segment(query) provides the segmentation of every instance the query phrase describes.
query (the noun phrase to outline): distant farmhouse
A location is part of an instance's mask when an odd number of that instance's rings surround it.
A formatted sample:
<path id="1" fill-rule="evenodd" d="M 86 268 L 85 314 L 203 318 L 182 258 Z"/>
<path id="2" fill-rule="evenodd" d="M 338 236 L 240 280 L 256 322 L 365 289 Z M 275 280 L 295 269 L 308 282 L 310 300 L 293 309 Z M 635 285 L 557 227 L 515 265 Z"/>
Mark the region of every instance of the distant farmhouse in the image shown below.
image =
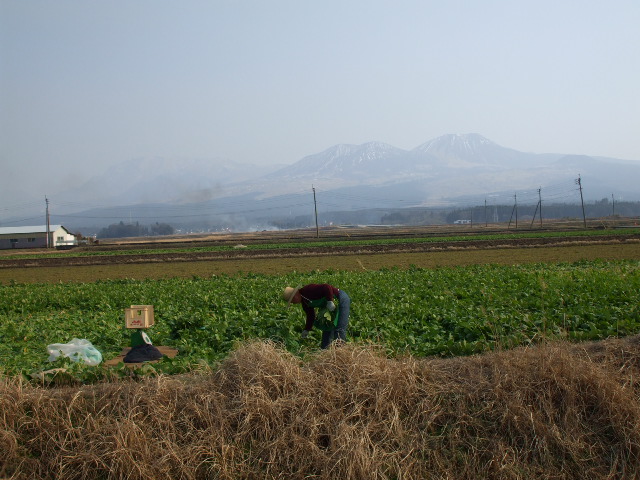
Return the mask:
<path id="1" fill-rule="evenodd" d="M 47 243 L 47 226 L 41 226 L 5 227 L 0 227 L 0 249 L 35 248 L 45 248 L 48 246 L 60 249 L 66 248 L 70 248 L 78 244 L 76 236 L 70 232 L 62 225 L 51 225 L 49 228 L 49 243 Z"/>

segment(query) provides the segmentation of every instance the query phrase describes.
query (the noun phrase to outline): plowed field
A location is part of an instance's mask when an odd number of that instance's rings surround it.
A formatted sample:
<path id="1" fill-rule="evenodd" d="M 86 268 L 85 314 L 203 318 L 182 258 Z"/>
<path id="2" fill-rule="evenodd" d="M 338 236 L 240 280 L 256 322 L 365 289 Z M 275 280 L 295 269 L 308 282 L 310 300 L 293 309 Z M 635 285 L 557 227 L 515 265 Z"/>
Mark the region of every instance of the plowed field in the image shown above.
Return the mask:
<path id="1" fill-rule="evenodd" d="M 51 251 L 22 258 L 26 252 L 12 252 L 0 260 L 0 283 L 19 282 L 94 281 L 100 279 L 127 278 L 159 278 L 175 276 L 205 276 L 243 272 L 264 273 L 277 273 L 331 269 L 356 270 L 415 266 L 429 268 L 441 266 L 487 263 L 513 264 L 539 262 L 568 262 L 599 259 L 640 259 L 640 235 L 600 235 L 592 237 L 517 238 L 486 240 L 440 241 L 415 243 L 408 234 L 406 244 L 394 236 L 394 243 L 366 245 L 315 246 L 311 245 L 288 248 L 245 248 L 253 243 L 267 242 L 274 243 L 292 241 L 288 238 L 256 234 L 224 237 L 216 242 L 170 242 L 114 244 L 62 252 L 51 255 Z M 223 251 L 193 251 L 188 248 L 222 244 L 233 247 Z M 332 237 L 337 240 L 353 239 L 362 240 L 365 236 L 343 234 Z M 98 255 L 88 255 L 91 251 L 103 253 Z M 376 239 L 385 237 L 372 235 Z"/>

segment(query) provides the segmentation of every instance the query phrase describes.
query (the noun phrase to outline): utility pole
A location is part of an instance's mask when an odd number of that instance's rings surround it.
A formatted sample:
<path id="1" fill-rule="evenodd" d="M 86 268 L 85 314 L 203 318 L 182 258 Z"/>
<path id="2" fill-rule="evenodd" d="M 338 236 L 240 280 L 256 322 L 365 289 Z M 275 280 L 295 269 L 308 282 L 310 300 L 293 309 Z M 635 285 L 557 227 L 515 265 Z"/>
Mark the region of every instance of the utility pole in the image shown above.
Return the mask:
<path id="1" fill-rule="evenodd" d="M 316 230 L 316 234 L 317 238 L 319 238 L 319 234 L 318 219 L 317 210 L 316 195 L 315 188 L 312 186 L 314 201 L 315 220 Z"/>
<path id="2" fill-rule="evenodd" d="M 576 182 L 578 184 L 580 193 L 582 209 L 583 219 L 583 223 L 585 229 L 586 227 L 586 219 L 584 207 L 583 195 L 582 190 L 581 180 L 580 173 Z"/>
<path id="3" fill-rule="evenodd" d="M 541 194 L 541 186 L 538 190 L 539 197 L 540 213 L 540 226 L 542 227 L 543 222 L 542 217 L 542 211 Z"/>
<path id="4" fill-rule="evenodd" d="M 614 194 L 612 194 L 612 216 L 615 216 L 615 205 Z"/>
<path id="5" fill-rule="evenodd" d="M 516 230 L 518 226 L 517 223 L 517 217 L 518 219 L 517 212 L 517 193 L 514 193 L 514 206 L 512 210 L 512 213 L 510 218 L 508 227 L 510 227 L 511 222 L 511 218 L 513 218 L 514 210 L 515 212 L 515 224 Z"/>
<path id="6" fill-rule="evenodd" d="M 485 197 L 484 204 L 484 211 L 485 223 L 485 227 L 487 227 L 487 202 Z"/>
<path id="7" fill-rule="evenodd" d="M 50 248 L 50 223 L 49 206 L 49 202 L 47 197 L 45 195 L 46 211 L 46 248 Z"/>
<path id="8" fill-rule="evenodd" d="M 539 201 L 536 206 L 532 220 L 531 225 L 532 228 L 535 220 L 536 213 L 538 212 L 538 209 L 540 209 L 540 225 L 542 228 L 542 219 L 541 202 L 541 198 L 540 194 L 541 190 L 539 187 L 538 191 L 539 197 Z"/>

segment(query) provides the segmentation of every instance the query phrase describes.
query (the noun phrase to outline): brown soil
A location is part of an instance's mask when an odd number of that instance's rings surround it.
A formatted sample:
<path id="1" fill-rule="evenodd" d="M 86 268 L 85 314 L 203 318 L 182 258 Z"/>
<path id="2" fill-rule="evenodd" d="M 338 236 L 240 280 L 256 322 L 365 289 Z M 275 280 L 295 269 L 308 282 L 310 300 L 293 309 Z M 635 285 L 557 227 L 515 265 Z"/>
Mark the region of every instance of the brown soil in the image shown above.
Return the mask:
<path id="1" fill-rule="evenodd" d="M 126 264 L 177 262 L 188 262 L 243 259 L 259 259 L 338 255 L 407 253 L 508 248 L 529 248 L 586 245 L 629 244 L 640 244 L 640 234 L 590 237 L 525 238 L 417 243 L 398 243 L 383 245 L 364 245 L 325 247 L 310 247 L 278 249 L 246 249 L 239 243 L 234 250 L 221 252 L 179 252 L 112 255 L 77 256 L 72 249 L 62 257 L 52 257 L 45 255 L 35 258 L 24 259 L 12 258 L 0 259 L 0 268 L 50 267 Z M 126 250 L 126 246 L 118 249 Z"/>

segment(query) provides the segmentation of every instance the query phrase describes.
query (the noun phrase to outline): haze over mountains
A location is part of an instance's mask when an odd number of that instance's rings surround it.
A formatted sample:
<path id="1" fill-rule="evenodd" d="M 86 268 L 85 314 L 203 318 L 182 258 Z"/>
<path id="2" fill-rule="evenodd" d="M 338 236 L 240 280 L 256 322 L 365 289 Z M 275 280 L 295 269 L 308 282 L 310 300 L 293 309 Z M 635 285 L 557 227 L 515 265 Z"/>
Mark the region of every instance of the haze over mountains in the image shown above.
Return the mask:
<path id="1" fill-rule="evenodd" d="M 189 216 L 241 215 L 249 211 L 266 217 L 287 211 L 291 215 L 308 212 L 312 186 L 321 200 L 324 209 L 395 208 L 406 206 L 452 205 L 472 201 L 479 202 L 486 197 L 513 196 L 515 192 L 541 190 L 543 195 L 550 192 L 567 202 L 579 201 L 575 181 L 580 175 L 585 200 L 598 200 L 612 195 L 621 200 L 640 200 L 640 162 L 580 155 L 522 152 L 501 146 L 478 134 L 449 134 L 428 141 L 408 151 L 382 142 L 371 142 L 360 145 L 340 144 L 303 158 L 291 165 L 263 166 L 237 164 L 227 160 L 141 159 L 122 163 L 76 188 L 52 196 L 52 203 L 62 205 L 56 212 L 70 217 L 61 223 L 75 223 L 83 217 L 97 219 L 103 216 L 108 224 L 121 214 L 112 208 L 120 205 L 120 212 L 129 212 L 128 220 L 138 216 L 146 218 L 179 218 Z M 72 207 L 61 207 L 75 204 L 75 215 L 71 216 Z M 77 199 L 83 199 L 83 208 L 78 208 Z"/>

